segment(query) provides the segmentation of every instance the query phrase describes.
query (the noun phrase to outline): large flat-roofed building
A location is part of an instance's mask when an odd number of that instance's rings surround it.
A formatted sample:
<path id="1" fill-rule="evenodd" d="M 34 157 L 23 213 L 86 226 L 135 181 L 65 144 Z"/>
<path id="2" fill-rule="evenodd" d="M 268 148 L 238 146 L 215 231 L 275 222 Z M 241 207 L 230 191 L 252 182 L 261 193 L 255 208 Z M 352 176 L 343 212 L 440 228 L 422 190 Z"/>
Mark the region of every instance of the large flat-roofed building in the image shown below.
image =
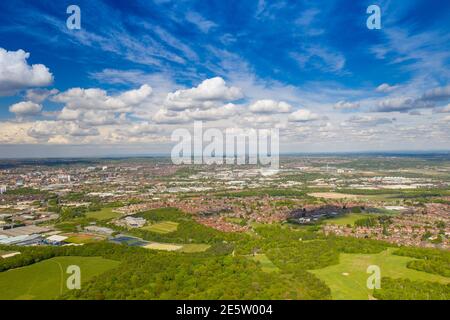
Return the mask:
<path id="1" fill-rule="evenodd" d="M 27 226 L 19 227 L 9 229 L 1 230 L 0 231 L 0 235 L 4 235 L 10 237 L 14 237 L 23 235 L 27 235 L 44 233 L 50 231 L 50 230 L 51 229 L 42 227 L 31 225 Z"/>
<path id="2" fill-rule="evenodd" d="M 47 242 L 51 244 L 55 244 L 56 245 L 61 244 L 69 237 L 65 236 L 57 235 L 53 235 L 47 238 L 46 237 L 46 242 Z"/>
<path id="3" fill-rule="evenodd" d="M 41 235 L 35 234 L 31 234 L 33 235 L 24 235 L 12 237 L 7 238 L 0 240 L 0 244 L 9 245 L 27 246 L 32 245 L 39 244 L 41 243 L 43 239 Z"/>
<path id="4" fill-rule="evenodd" d="M 87 226 L 83 229 L 90 232 L 103 234 L 110 235 L 115 232 L 111 229 L 110 228 L 94 226 Z"/>

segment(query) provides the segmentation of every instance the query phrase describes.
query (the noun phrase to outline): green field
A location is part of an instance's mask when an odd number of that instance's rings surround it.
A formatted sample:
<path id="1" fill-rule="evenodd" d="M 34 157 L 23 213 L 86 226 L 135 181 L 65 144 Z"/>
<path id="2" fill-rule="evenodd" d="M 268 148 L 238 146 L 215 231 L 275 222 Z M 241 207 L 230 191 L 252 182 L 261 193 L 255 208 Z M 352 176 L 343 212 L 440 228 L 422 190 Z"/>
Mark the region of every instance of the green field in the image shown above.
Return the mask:
<path id="1" fill-rule="evenodd" d="M 325 220 L 325 223 L 327 224 L 344 225 L 342 226 L 350 225 L 354 226 L 355 221 L 365 218 L 372 217 L 373 215 L 366 214 L 360 213 L 349 213 L 338 217 Z"/>
<path id="2" fill-rule="evenodd" d="M 97 235 L 78 233 L 74 233 L 72 234 L 63 234 L 64 236 L 68 236 L 68 238 L 64 241 L 71 243 L 80 244 L 84 244 L 96 242 L 101 241 L 106 239 L 106 237 Z"/>
<path id="3" fill-rule="evenodd" d="M 153 242 L 149 244 L 144 246 L 144 248 L 156 250 L 171 251 L 176 251 L 182 249 L 183 246 L 179 244 L 161 243 L 160 243 Z"/>
<path id="4" fill-rule="evenodd" d="M 86 213 L 86 217 L 91 218 L 93 218 L 99 220 L 107 220 L 115 218 L 120 217 L 121 214 L 119 213 L 113 212 L 114 208 L 103 208 L 99 211 L 94 211 Z"/>
<path id="5" fill-rule="evenodd" d="M 190 253 L 199 252 L 203 252 L 210 248 L 210 245 L 206 244 L 184 244 L 182 248 L 179 250 L 178 250 L 179 252 Z"/>
<path id="6" fill-rule="evenodd" d="M 178 227 L 178 223 L 177 222 L 169 221 L 163 221 L 145 226 L 141 229 L 157 233 L 164 234 L 165 234 L 176 231 Z"/>
<path id="7" fill-rule="evenodd" d="M 25 267 L 9 270 L 4 272 L 0 272 L 0 300 L 44 300 L 57 298 L 61 294 L 67 291 L 66 282 L 69 275 L 66 272 L 67 267 L 71 265 L 76 265 L 80 267 L 81 271 L 81 283 L 85 282 L 102 273 L 117 266 L 120 262 L 97 257 L 56 257 Z"/>
<path id="8" fill-rule="evenodd" d="M 151 243 L 145 246 L 144 247 L 148 249 L 158 250 L 169 251 L 174 251 L 188 253 L 203 252 L 210 248 L 210 245 L 206 244 L 185 244 L 167 243 L 151 242 Z"/>
<path id="9" fill-rule="evenodd" d="M 255 261 L 259 262 L 261 266 L 262 271 L 270 273 L 279 271 L 279 268 L 275 266 L 269 258 L 264 254 L 257 254 L 251 257 L 251 258 Z"/>
<path id="10" fill-rule="evenodd" d="M 326 268 L 310 271 L 324 281 L 331 290 L 333 299 L 343 300 L 366 300 L 371 298 L 372 291 L 366 287 L 366 282 L 370 274 L 366 273 L 368 265 L 376 265 L 380 267 L 381 273 L 381 277 L 402 278 L 419 281 L 427 281 L 445 283 L 450 283 L 450 278 L 437 275 L 409 269 L 406 266 L 409 261 L 414 260 L 413 258 L 400 256 L 392 255 L 392 248 L 377 254 L 340 254 L 340 263 Z M 383 290 L 383 283 L 381 283 L 381 290 Z"/>

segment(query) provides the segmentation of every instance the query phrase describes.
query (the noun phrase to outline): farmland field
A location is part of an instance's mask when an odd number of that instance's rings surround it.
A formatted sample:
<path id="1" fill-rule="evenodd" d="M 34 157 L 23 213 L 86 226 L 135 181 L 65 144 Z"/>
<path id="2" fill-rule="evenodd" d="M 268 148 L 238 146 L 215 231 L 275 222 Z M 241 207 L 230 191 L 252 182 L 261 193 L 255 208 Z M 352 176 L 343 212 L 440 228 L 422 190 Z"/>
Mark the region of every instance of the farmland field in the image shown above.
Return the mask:
<path id="1" fill-rule="evenodd" d="M 0 273 L 0 300 L 10 300 L 14 299 L 27 300 L 44 300 L 57 298 L 60 295 L 68 290 L 66 286 L 66 281 L 69 275 L 66 272 L 67 267 L 71 265 L 76 265 L 80 267 L 81 271 L 81 283 L 85 282 L 102 273 L 117 266 L 120 262 L 97 257 L 57 257 L 24 267 L 10 270 Z"/>
<path id="2" fill-rule="evenodd" d="M 157 233 L 164 234 L 176 231 L 178 227 L 178 223 L 177 222 L 169 221 L 161 221 L 144 227 L 141 229 Z"/>
<path id="3" fill-rule="evenodd" d="M 445 283 L 450 283 L 450 278 L 406 268 L 408 262 L 415 259 L 407 257 L 392 255 L 392 249 L 376 254 L 341 254 L 339 264 L 316 270 L 309 271 L 324 281 L 328 287 L 330 287 L 333 299 L 343 300 L 366 300 L 371 298 L 372 290 L 368 289 L 366 285 L 367 278 L 371 275 L 366 272 L 368 265 L 376 265 L 380 267 L 381 273 L 381 277 L 399 278 L 403 278 L 412 280 Z M 383 290 L 383 282 L 381 282 L 381 290 Z"/>
<path id="4" fill-rule="evenodd" d="M 103 208 L 99 211 L 95 211 L 89 212 L 85 215 L 89 218 L 93 218 L 99 220 L 107 220 L 119 217 L 120 215 L 120 213 L 113 212 L 114 208 Z"/>

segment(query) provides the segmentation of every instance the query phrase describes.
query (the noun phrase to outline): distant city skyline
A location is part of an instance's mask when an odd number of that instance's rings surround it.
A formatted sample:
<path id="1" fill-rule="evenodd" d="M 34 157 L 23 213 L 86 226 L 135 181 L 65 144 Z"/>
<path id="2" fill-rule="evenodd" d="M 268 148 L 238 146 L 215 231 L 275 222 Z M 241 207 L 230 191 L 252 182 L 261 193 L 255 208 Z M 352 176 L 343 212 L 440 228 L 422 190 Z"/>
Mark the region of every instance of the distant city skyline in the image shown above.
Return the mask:
<path id="1" fill-rule="evenodd" d="M 167 155 L 175 143 L 170 141 L 171 132 L 178 128 L 192 129 L 193 121 L 203 121 L 205 128 L 276 128 L 280 130 L 280 150 L 281 154 L 319 152 L 450 151 L 450 2 L 434 1 L 255 1 L 174 1 L 166 0 L 122 2 L 114 1 L 18 1 L 0 2 L 0 154 L 0 158 L 126 156 L 131 155 Z M 381 7 L 381 30 L 371 30 L 366 27 L 367 7 L 373 4 Z M 81 10 L 81 30 L 67 29 L 67 6 L 77 4 Z"/>

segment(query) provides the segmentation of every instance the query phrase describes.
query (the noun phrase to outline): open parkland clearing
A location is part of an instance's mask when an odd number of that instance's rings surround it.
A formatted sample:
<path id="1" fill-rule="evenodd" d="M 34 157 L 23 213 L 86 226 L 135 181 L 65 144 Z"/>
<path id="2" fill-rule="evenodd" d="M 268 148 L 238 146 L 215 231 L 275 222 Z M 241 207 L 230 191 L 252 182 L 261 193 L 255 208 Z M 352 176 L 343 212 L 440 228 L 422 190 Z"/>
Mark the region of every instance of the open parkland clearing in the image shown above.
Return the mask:
<path id="1" fill-rule="evenodd" d="M 93 218 L 99 220 L 108 220 L 119 217 L 120 215 L 120 213 L 114 212 L 114 208 L 110 208 L 106 207 L 108 208 L 103 208 L 99 211 L 96 211 L 88 212 L 86 215 L 87 218 Z"/>
<path id="2" fill-rule="evenodd" d="M 380 267 L 381 273 L 381 277 L 387 277 L 395 279 L 402 278 L 417 281 L 424 281 L 437 282 L 445 284 L 450 283 L 450 278 L 407 268 L 407 263 L 414 259 L 409 257 L 397 256 L 392 254 L 393 249 L 389 249 L 377 254 L 349 254 L 341 253 L 339 258 L 340 262 L 336 265 L 332 265 L 322 269 L 312 270 L 309 271 L 324 281 L 331 290 L 332 298 L 338 300 L 363 300 L 372 299 L 372 290 L 367 288 L 366 283 L 369 274 L 365 272 L 368 265 L 376 265 Z M 381 282 L 381 291 L 383 288 L 383 282 Z"/>
<path id="3" fill-rule="evenodd" d="M 143 230 L 145 230 L 157 233 L 164 234 L 176 231 L 178 227 L 178 223 L 177 222 L 167 221 L 163 221 L 159 222 L 142 227 Z"/>
<path id="4" fill-rule="evenodd" d="M 70 275 L 66 273 L 67 267 L 71 265 L 76 265 L 80 267 L 81 273 L 81 283 L 86 282 L 99 275 L 119 265 L 120 262 L 99 257 L 80 257 L 73 256 L 69 257 L 56 257 L 27 266 L 6 271 L 0 273 L 0 300 L 43 300 L 54 299 L 67 291 L 66 280 Z"/>
<path id="5" fill-rule="evenodd" d="M 144 248 L 149 249 L 156 250 L 171 251 L 175 251 L 187 253 L 203 252 L 207 250 L 210 246 L 211 245 L 206 244 L 180 244 L 164 243 L 152 242 L 147 245 L 144 246 Z"/>

